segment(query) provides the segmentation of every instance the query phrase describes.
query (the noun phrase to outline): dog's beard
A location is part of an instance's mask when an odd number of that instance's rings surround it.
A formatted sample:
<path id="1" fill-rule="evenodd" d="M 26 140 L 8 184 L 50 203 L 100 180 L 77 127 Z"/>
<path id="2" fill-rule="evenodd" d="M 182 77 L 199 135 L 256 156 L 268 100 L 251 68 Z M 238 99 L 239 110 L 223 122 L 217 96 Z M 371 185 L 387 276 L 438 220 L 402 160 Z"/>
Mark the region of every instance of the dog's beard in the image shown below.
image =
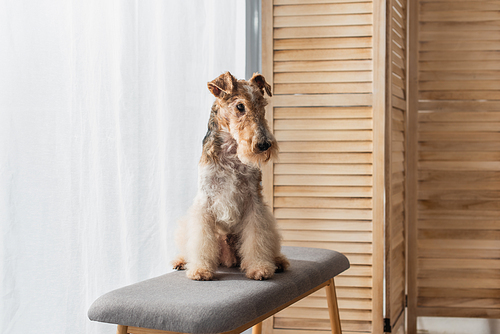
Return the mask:
<path id="1" fill-rule="evenodd" d="M 274 143 L 267 151 L 261 152 L 256 148 L 251 148 L 246 145 L 238 145 L 237 154 L 238 157 L 242 163 L 258 168 L 261 165 L 268 162 L 269 160 L 277 158 L 279 150 L 278 149 L 278 144 Z"/>

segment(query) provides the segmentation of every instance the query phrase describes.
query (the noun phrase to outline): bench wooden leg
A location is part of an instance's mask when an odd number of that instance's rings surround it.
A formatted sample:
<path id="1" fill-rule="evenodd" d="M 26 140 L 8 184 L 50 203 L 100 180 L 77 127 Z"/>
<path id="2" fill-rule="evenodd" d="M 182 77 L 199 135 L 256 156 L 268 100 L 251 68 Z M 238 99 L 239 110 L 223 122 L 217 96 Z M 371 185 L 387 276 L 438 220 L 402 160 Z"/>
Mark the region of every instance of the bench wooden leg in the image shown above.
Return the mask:
<path id="1" fill-rule="evenodd" d="M 262 322 L 259 323 L 253 326 L 252 330 L 252 334 L 261 334 L 262 332 Z"/>
<path id="2" fill-rule="evenodd" d="M 329 313 L 330 320 L 332 332 L 334 334 L 342 334 L 341 328 L 337 298 L 335 288 L 334 279 L 332 278 L 329 285 L 326 286 L 326 291 Z"/>
<path id="3" fill-rule="evenodd" d="M 128 327 L 127 326 L 119 325 L 117 327 L 117 334 L 127 334 L 128 330 Z"/>

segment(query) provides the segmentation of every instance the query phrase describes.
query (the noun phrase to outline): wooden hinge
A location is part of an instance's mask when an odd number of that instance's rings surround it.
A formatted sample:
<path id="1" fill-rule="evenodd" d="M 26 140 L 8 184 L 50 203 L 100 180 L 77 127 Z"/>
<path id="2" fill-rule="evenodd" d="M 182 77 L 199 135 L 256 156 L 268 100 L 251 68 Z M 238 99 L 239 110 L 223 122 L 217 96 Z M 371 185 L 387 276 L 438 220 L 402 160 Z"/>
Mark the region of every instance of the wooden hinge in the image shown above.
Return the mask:
<path id="1" fill-rule="evenodd" d="M 390 333 L 392 332 L 392 328 L 390 320 L 390 318 L 384 318 L 384 333 Z"/>

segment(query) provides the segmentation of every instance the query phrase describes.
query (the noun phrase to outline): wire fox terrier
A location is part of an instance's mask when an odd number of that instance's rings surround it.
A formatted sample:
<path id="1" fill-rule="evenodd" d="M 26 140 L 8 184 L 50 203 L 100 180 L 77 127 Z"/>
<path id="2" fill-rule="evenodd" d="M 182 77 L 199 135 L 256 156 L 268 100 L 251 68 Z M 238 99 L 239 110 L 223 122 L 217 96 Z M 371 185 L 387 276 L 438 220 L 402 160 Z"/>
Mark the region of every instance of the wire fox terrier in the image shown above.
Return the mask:
<path id="1" fill-rule="evenodd" d="M 277 156 L 278 146 L 265 118 L 265 108 L 267 102 L 264 96 L 264 91 L 271 97 L 271 88 L 262 75 L 256 74 L 248 81 L 235 79 L 230 73 L 226 72 L 207 84 L 209 89 L 216 98 L 211 110 L 207 133 L 203 141 L 203 151 L 199 163 L 198 192 L 186 216 L 181 220 L 176 239 L 181 255 L 173 262 L 174 268 L 180 270 L 187 269 L 186 275 L 193 280 L 211 280 L 218 266 L 234 267 L 239 265 L 248 278 L 259 280 L 271 278 L 276 271 L 283 271 L 289 266 L 289 262 L 281 252 L 280 237 L 275 219 L 269 207 L 263 201 L 261 181 L 262 174 L 259 165 Z"/>

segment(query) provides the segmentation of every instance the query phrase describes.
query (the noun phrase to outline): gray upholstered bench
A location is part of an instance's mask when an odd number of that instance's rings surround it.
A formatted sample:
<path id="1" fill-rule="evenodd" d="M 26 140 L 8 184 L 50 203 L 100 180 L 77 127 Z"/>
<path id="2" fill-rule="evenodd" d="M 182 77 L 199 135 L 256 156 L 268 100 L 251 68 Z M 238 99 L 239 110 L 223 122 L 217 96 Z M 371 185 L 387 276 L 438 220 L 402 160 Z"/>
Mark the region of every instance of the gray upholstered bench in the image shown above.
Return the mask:
<path id="1" fill-rule="evenodd" d="M 334 277 L 349 268 L 349 262 L 345 256 L 337 252 L 323 249 L 292 247 L 283 247 L 283 252 L 290 260 L 290 267 L 287 271 L 275 274 L 270 280 L 256 281 L 248 279 L 236 268 L 231 269 L 221 268 L 213 281 L 195 281 L 188 279 L 183 271 L 174 272 L 115 290 L 100 297 L 90 307 L 88 315 L 91 320 L 119 325 L 117 334 L 131 333 L 135 334 L 202 333 L 239 333 L 253 326 L 253 333 L 260 333 L 261 322 L 276 313 L 321 288 L 326 287 L 332 333 L 340 334 L 341 330 L 334 281 Z"/>

